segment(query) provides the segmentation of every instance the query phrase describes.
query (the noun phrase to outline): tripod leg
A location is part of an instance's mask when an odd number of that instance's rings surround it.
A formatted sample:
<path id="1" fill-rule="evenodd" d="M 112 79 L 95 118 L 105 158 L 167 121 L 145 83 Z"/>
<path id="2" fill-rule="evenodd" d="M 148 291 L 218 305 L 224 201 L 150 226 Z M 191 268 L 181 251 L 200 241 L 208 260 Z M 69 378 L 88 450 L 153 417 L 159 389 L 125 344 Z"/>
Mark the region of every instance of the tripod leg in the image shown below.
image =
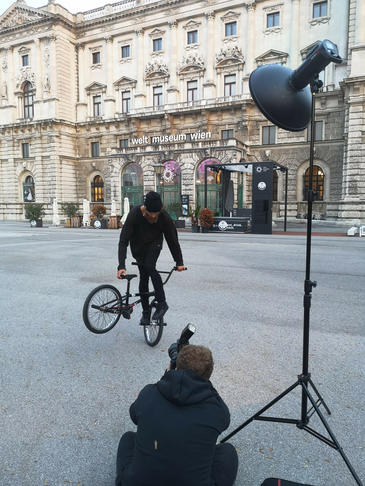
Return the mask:
<path id="1" fill-rule="evenodd" d="M 330 416 L 331 414 L 331 413 L 323 398 L 313 383 L 311 379 L 309 379 L 309 383 L 318 397 L 319 398 L 321 405 L 322 403 L 326 411 Z"/>
<path id="2" fill-rule="evenodd" d="M 291 386 L 287 389 L 281 394 L 274 399 L 268 404 L 247 420 L 227 436 L 219 442 L 224 443 L 254 420 L 257 419 L 263 413 L 289 393 L 301 383 L 298 381 Z M 293 421 L 288 421 L 289 423 L 293 423 Z"/>
<path id="3" fill-rule="evenodd" d="M 315 433 L 313 434 L 311 430 L 305 426 L 301 427 L 305 430 L 330 445 L 334 448 L 339 451 L 343 459 L 355 480 L 359 486 L 364 486 L 351 464 L 340 445 L 329 426 L 314 399 L 310 393 L 305 383 L 301 381 L 301 385 L 312 404 L 322 423 L 326 429 L 334 444 L 332 444 L 325 438 L 323 438 L 327 440 L 322 440 L 320 434 Z"/>

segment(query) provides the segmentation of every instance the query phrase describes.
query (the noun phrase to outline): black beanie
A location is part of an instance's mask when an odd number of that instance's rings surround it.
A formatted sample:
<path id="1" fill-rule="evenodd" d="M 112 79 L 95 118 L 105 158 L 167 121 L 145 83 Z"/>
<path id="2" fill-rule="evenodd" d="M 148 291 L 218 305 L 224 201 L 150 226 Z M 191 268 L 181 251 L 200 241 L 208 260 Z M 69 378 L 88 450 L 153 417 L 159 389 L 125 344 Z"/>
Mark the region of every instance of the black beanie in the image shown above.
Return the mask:
<path id="1" fill-rule="evenodd" d="M 159 212 L 162 208 L 163 204 L 159 193 L 151 191 L 146 195 L 144 205 L 148 212 L 154 213 Z"/>

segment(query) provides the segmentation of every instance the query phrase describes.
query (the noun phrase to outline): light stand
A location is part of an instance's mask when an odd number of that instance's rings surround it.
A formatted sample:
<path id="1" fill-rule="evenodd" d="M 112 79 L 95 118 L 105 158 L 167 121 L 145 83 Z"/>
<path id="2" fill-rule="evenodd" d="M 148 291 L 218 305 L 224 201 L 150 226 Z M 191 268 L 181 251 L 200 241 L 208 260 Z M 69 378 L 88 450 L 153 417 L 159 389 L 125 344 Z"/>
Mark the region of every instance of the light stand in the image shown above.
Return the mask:
<path id="1" fill-rule="evenodd" d="M 312 187 L 313 162 L 314 157 L 315 119 L 315 96 L 322 84 L 318 79 L 318 65 L 323 66 L 323 59 L 315 59 L 316 66 L 310 77 L 310 64 L 308 57 L 320 52 L 321 47 L 335 49 L 329 54 L 334 56 L 326 65 L 332 60 L 337 63 L 343 60 L 338 56 L 337 47 L 329 41 L 324 41 L 309 52 L 307 58 L 301 66 L 289 76 L 289 80 L 284 79 L 288 69 L 283 74 L 280 66 L 274 67 L 274 72 L 282 84 L 291 84 L 296 75 L 305 71 L 309 78 L 311 96 L 310 117 L 307 122 L 306 118 L 307 108 L 303 102 L 301 113 L 302 119 L 294 121 L 294 126 L 290 125 L 293 116 L 290 112 L 287 119 L 280 111 L 274 113 L 268 110 L 272 109 L 265 104 L 267 100 L 272 103 L 270 91 L 265 95 L 255 91 L 254 80 L 250 84 L 250 90 L 256 104 L 262 113 L 274 123 L 282 128 L 293 131 L 299 131 L 298 127 L 311 122 L 310 157 L 308 196 L 308 208 L 306 254 L 306 267 L 304 287 L 304 315 L 302 372 L 298 377 L 297 381 L 227 436 L 220 441 L 224 443 L 254 420 L 294 424 L 299 428 L 306 431 L 329 446 L 340 452 L 342 457 L 355 480 L 359 486 L 363 485 L 325 419 L 319 407 L 322 403 L 329 416 L 331 413 L 322 397 L 313 383 L 309 371 L 309 336 L 311 297 L 312 288 L 317 286 L 317 281 L 311 281 L 310 276 L 311 253 L 312 207 L 315 194 Z M 301 419 L 293 419 L 263 416 L 262 414 L 287 395 L 298 386 L 302 387 L 301 412 Z M 318 415 L 329 435 L 330 439 L 308 426 L 310 418 L 314 413 Z M 261 70 L 259 86 L 262 91 L 263 78 Z M 317 400 L 311 395 L 309 385 L 316 394 Z M 280 83 L 276 83 L 275 89 L 282 91 Z M 286 108 L 290 111 L 290 98 L 286 102 Z M 298 103 L 298 96 L 295 92 L 294 105 Z M 312 406 L 308 411 L 308 398 Z M 280 120 L 275 117 L 279 112 Z M 267 85 L 262 93 L 267 90 Z M 271 69 L 269 75 L 273 74 Z M 303 93 L 299 96 L 303 98 Z M 259 67 L 256 71 L 260 71 Z"/>

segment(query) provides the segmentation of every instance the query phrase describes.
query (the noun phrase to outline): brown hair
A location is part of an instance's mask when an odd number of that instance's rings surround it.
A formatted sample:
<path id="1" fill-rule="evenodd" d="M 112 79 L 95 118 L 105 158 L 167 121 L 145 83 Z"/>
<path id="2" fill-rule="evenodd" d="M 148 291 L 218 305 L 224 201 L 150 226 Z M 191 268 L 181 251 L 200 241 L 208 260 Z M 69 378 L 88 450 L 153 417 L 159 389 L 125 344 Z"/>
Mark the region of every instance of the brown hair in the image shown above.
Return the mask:
<path id="1" fill-rule="evenodd" d="M 203 346 L 197 345 L 185 345 L 179 353 L 177 358 L 176 365 L 176 369 L 181 370 L 187 369 L 193 371 L 206 380 L 209 381 L 210 377 L 212 373 L 214 364 L 211 351 L 207 348 Z"/>

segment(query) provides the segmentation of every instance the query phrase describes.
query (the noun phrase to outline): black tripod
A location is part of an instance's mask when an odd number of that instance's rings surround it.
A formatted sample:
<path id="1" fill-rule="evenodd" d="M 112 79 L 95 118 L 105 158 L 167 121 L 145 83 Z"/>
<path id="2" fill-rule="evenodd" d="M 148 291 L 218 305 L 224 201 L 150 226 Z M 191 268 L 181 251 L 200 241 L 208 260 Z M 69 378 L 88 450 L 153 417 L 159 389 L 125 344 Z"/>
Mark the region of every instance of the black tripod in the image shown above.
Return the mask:
<path id="1" fill-rule="evenodd" d="M 322 397 L 311 380 L 311 376 L 308 370 L 309 358 L 309 330 L 310 318 L 311 296 L 312 288 L 317 286 L 317 282 L 310 280 L 311 239 L 312 225 L 312 206 L 315 194 L 312 188 L 312 182 L 314 151 L 315 125 L 315 96 L 322 84 L 318 79 L 313 79 L 311 83 L 312 100 L 311 111 L 310 167 L 309 174 L 308 199 L 307 233 L 306 252 L 306 272 L 304 290 L 304 320 L 302 373 L 296 382 L 227 436 L 221 440 L 222 443 L 227 441 L 234 435 L 254 420 L 294 424 L 299 428 L 304 430 L 336 450 L 338 450 L 358 485 L 363 486 L 359 478 L 326 421 L 318 406 L 323 405 L 329 416 L 331 413 Z M 291 419 L 263 416 L 261 415 L 288 394 L 298 386 L 302 386 L 301 419 Z M 309 419 L 316 412 L 328 433 L 331 439 L 329 439 L 308 426 Z M 309 389 L 309 384 L 318 398 L 314 399 Z M 308 398 L 312 406 L 308 411 Z"/>

